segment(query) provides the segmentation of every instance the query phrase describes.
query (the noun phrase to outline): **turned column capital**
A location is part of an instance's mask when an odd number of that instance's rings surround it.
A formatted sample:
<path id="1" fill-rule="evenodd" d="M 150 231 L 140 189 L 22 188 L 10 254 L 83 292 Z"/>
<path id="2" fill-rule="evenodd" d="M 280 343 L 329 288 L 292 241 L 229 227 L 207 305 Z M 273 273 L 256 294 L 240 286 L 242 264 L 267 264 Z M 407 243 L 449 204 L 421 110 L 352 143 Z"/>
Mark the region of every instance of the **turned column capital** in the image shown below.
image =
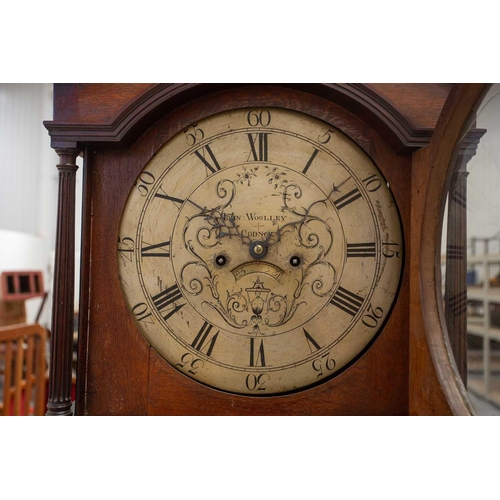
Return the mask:
<path id="1" fill-rule="evenodd" d="M 59 170 L 66 168 L 78 170 L 78 166 L 76 164 L 76 159 L 82 151 L 78 148 L 72 147 L 59 147 L 54 149 L 59 157 L 59 163 L 56 165 Z"/>

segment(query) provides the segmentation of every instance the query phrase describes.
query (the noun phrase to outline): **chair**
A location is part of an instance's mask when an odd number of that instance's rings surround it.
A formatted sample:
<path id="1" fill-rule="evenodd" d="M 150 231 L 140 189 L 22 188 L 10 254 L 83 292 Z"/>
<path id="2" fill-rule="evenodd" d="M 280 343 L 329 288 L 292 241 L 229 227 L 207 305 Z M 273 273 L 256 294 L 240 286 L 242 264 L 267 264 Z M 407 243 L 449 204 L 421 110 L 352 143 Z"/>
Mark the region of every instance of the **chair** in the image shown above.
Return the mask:
<path id="1" fill-rule="evenodd" d="M 23 324 L 4 327 L 0 327 L 0 415 L 9 416 L 32 415 L 39 416 L 45 414 L 45 397 L 46 383 L 45 379 L 46 363 L 45 353 L 47 338 L 47 331 L 38 324 Z"/>

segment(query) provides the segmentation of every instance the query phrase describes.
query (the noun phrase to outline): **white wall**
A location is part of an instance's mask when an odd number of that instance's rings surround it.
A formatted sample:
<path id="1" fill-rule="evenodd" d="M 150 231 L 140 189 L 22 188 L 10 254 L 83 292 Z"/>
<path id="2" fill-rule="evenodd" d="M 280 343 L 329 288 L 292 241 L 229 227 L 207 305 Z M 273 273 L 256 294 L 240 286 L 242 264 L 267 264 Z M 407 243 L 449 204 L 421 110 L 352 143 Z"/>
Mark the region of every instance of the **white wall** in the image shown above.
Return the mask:
<path id="1" fill-rule="evenodd" d="M 48 220 L 48 211 L 40 207 L 52 208 L 52 202 L 58 185 L 54 181 L 57 172 L 54 167 L 58 156 L 48 147 L 48 134 L 41 121 L 52 119 L 52 84 L 0 84 L 0 166 L 2 177 L 0 185 L 0 228 L 30 234 L 40 234 L 48 230 L 54 224 Z"/>
<path id="2" fill-rule="evenodd" d="M 469 172 L 467 188 L 467 231 L 468 237 L 490 237 L 500 232 L 500 84 L 494 84 L 479 108 L 476 127 L 488 129 L 481 139 L 476 155 L 472 158 L 467 167 Z"/>
<path id="3" fill-rule="evenodd" d="M 49 135 L 43 124 L 43 120 L 53 120 L 53 84 L 0 84 L 0 271 L 29 270 L 42 270 L 44 274 L 44 283 L 47 291 L 52 291 L 53 264 L 56 230 L 58 186 L 57 154 L 51 149 Z M 80 250 L 81 190 L 82 173 L 80 168 L 77 174 L 77 187 L 76 250 Z M 50 328 L 51 314 L 51 294 L 41 319 L 42 325 Z M 37 299 L 27 302 L 28 321 L 33 321 L 38 310 L 36 304 L 32 305 Z M 75 272 L 78 281 L 79 269 L 79 262 L 77 259 Z M 81 158 L 77 163 L 81 166 Z"/>

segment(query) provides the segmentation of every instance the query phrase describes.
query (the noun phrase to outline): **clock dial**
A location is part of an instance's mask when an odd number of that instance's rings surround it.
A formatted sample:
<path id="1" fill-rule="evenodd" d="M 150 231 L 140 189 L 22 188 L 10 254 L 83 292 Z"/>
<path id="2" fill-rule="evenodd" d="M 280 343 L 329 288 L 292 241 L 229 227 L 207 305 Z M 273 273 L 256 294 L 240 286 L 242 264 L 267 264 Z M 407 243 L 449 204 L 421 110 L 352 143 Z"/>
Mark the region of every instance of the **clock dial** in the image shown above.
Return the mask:
<path id="1" fill-rule="evenodd" d="M 141 171 L 128 198 L 121 219 L 117 252 L 120 279 L 128 308 L 145 338 L 167 362 L 189 377 L 213 387 L 235 393 L 262 396 L 299 390 L 326 380 L 357 358 L 380 332 L 395 302 L 402 270 L 403 238 L 398 211 L 388 185 L 374 163 L 354 142 L 328 124 L 298 112 L 273 108 L 226 111 L 195 123 L 168 141 Z"/>

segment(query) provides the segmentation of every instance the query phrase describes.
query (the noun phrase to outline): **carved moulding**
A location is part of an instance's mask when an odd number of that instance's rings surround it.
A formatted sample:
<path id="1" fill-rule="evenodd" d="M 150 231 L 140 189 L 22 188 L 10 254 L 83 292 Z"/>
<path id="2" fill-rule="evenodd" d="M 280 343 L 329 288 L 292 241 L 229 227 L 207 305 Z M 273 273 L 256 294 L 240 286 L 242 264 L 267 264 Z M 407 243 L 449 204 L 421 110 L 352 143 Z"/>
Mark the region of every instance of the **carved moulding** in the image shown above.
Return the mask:
<path id="1" fill-rule="evenodd" d="M 142 132 L 162 116 L 194 99 L 214 93 L 247 86 L 242 84 L 158 84 L 143 92 L 118 114 L 111 123 L 98 124 L 64 123 L 56 121 L 43 123 L 49 131 L 53 148 L 69 141 L 84 143 L 91 143 L 95 146 L 110 147 L 121 147 L 130 145 Z M 374 90 L 363 84 L 343 84 L 326 83 L 322 84 L 282 84 L 264 85 L 279 91 L 279 87 L 298 90 L 320 97 L 324 97 L 360 117 L 369 125 L 380 133 L 396 152 L 410 152 L 425 146 L 429 143 L 433 129 L 425 127 L 416 127 L 408 118 Z"/>

